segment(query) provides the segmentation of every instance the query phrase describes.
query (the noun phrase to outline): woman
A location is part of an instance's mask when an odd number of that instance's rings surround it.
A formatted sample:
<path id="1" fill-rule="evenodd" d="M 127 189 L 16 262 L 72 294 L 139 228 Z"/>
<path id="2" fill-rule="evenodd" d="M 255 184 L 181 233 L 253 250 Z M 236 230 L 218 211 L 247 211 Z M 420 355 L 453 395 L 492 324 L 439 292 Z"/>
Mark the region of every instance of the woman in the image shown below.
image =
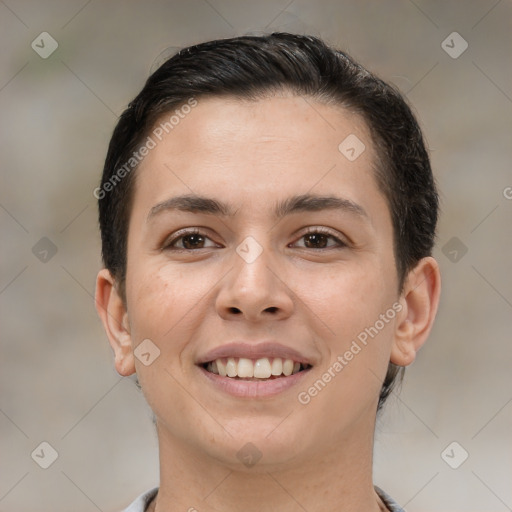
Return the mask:
<path id="1" fill-rule="evenodd" d="M 112 136 L 100 187 L 94 192 L 99 201 L 104 269 L 98 274 L 96 300 L 121 376 L 135 374 L 154 413 L 159 440 L 160 486 L 139 497 L 127 511 L 355 511 L 402 510 L 398 504 L 372 483 L 372 454 L 376 415 L 405 366 L 410 364 L 431 330 L 439 300 L 441 274 L 431 254 L 437 221 L 438 197 L 422 135 L 412 112 L 398 92 L 340 52 L 314 37 L 277 33 L 206 42 L 180 51 L 157 70 L 122 115 Z"/>

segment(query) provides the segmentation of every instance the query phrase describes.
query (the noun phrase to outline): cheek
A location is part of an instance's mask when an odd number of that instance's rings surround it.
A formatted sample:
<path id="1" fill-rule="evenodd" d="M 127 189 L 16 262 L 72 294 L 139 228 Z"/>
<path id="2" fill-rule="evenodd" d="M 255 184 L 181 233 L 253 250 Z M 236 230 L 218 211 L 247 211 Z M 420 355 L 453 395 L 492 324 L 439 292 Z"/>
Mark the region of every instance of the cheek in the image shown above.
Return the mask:
<path id="1" fill-rule="evenodd" d="M 378 395 L 389 361 L 393 333 L 395 312 L 392 308 L 393 304 L 397 299 L 395 274 L 387 266 L 391 262 L 383 259 L 359 265 L 340 266 L 337 270 L 326 275 L 319 273 L 307 282 L 303 280 L 294 280 L 302 285 L 296 293 L 315 314 L 316 332 L 326 332 L 323 343 L 327 354 L 322 369 L 325 379 L 321 377 L 322 382 L 330 382 L 320 394 L 314 406 L 318 408 L 319 413 L 336 416 L 343 413 L 344 409 L 358 410 L 373 402 Z M 381 318 L 387 311 L 388 315 L 383 323 Z M 318 383 L 319 389 L 323 389 L 322 383 Z"/>
<path id="2" fill-rule="evenodd" d="M 395 296 L 394 292 L 396 287 L 393 277 L 393 273 L 380 262 L 376 261 L 371 264 L 366 261 L 359 264 L 340 265 L 335 269 L 323 269 L 319 267 L 305 274 L 302 270 L 291 281 L 298 284 L 294 287 L 294 291 L 297 295 L 317 316 L 329 328 L 330 336 L 342 342 L 351 336 L 357 335 L 360 330 L 373 323 L 391 306 Z"/>
<path id="3" fill-rule="evenodd" d="M 147 402 L 158 415 L 162 414 L 162 407 L 168 407 L 166 397 L 173 396 L 173 412 L 186 408 L 186 404 L 177 398 L 181 395 L 180 387 L 172 376 L 180 373 L 181 356 L 188 342 L 191 329 L 189 313 L 197 306 L 198 300 L 190 279 L 185 279 L 181 271 L 162 265 L 152 266 L 150 261 L 136 266 L 132 266 L 128 273 L 130 279 L 127 283 L 127 297 L 132 343 L 135 348 L 142 340 L 149 339 L 158 347 L 159 352 L 157 358 L 147 366 L 136 358 L 136 371 Z"/>
<path id="4" fill-rule="evenodd" d="M 193 268 L 189 266 L 185 269 L 167 262 L 152 262 L 148 261 L 131 270 L 129 283 L 127 279 L 127 297 L 132 339 L 135 344 L 147 338 L 155 342 L 161 351 L 162 361 L 171 366 L 176 367 L 186 355 L 190 340 L 197 336 L 197 332 L 205 321 L 207 308 L 212 305 L 209 293 L 213 285 L 218 279 L 219 272 L 212 268 Z"/>
<path id="5" fill-rule="evenodd" d="M 162 339 L 177 323 L 194 304 L 191 291 L 184 282 L 183 277 L 179 271 L 170 272 L 169 267 L 153 267 L 149 265 L 141 265 L 137 268 L 132 267 L 129 282 L 127 279 L 127 298 L 130 321 L 132 329 L 132 337 L 148 337 L 157 340 Z"/>

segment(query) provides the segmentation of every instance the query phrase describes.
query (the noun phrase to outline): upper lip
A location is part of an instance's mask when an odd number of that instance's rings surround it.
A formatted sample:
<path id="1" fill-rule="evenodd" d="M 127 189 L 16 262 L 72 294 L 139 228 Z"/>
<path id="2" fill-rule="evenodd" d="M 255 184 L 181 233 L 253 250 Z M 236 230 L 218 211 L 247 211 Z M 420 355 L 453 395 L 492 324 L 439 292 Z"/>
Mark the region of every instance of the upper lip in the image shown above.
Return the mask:
<path id="1" fill-rule="evenodd" d="M 312 360 L 295 349 L 272 341 L 252 342 L 236 341 L 238 342 L 229 343 L 215 348 L 200 356 L 196 364 L 200 365 L 221 358 L 235 357 L 252 359 L 267 358 L 276 358 L 289 359 L 304 364 L 313 365 Z"/>

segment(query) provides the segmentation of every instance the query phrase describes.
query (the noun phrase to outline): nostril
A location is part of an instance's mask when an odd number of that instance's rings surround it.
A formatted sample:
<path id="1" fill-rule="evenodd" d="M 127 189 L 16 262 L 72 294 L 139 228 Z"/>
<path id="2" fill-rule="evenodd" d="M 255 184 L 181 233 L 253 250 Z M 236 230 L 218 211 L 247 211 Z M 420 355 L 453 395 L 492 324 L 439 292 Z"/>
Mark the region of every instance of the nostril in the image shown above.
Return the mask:
<path id="1" fill-rule="evenodd" d="M 235 307 L 230 307 L 229 309 L 230 313 L 239 314 L 242 312 L 237 308 Z"/>
<path id="2" fill-rule="evenodd" d="M 271 312 L 269 313 L 274 313 L 276 312 L 278 308 L 276 307 L 270 307 L 265 309 L 267 310 L 265 311 Z"/>

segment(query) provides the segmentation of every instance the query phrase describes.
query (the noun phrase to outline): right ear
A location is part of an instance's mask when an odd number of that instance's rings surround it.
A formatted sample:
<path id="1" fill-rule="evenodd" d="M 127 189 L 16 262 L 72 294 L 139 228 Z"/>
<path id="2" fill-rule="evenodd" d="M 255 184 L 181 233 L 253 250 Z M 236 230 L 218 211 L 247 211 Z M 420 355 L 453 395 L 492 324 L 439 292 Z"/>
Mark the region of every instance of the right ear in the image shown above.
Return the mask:
<path id="1" fill-rule="evenodd" d="M 115 280 L 107 269 L 102 269 L 98 274 L 96 284 L 96 293 L 95 300 L 96 308 L 102 322 L 115 356 L 115 367 L 118 373 L 123 376 L 128 376 L 135 373 L 135 364 L 127 310 L 116 286 Z"/>

